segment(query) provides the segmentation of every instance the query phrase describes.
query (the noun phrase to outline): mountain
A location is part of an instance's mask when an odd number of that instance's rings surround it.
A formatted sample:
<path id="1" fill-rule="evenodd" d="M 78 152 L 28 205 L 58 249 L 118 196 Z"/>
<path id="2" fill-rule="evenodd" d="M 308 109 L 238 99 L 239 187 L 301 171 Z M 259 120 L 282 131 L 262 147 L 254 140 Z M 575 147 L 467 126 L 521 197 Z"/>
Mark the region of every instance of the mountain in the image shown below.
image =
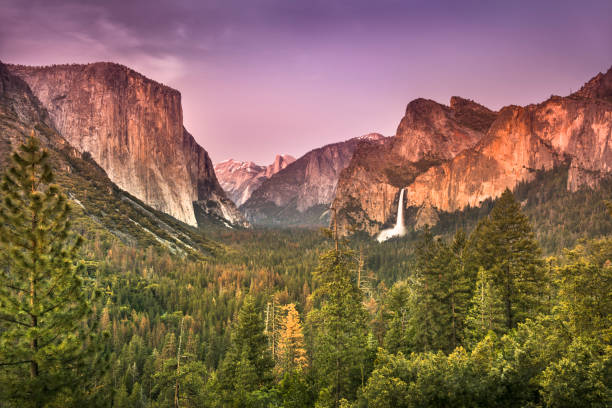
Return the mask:
<path id="1" fill-rule="evenodd" d="M 340 172 L 348 165 L 355 150 L 360 144 L 377 145 L 384 142 L 386 138 L 379 134 L 373 133 L 342 142 L 329 145 L 310 151 L 268 179 L 264 180 L 259 188 L 252 193 L 250 198 L 239 208 L 252 223 L 266 225 L 324 225 L 328 220 L 324 217 L 333 199 Z"/>
<path id="2" fill-rule="evenodd" d="M 112 63 L 95 63 L 84 65 L 59 65 L 44 67 L 8 65 L 10 72 L 24 80 L 49 114 L 51 125 L 78 151 L 89 156 L 106 171 L 109 178 L 118 186 L 157 210 L 164 212 L 192 226 L 198 225 L 198 219 L 206 215 L 219 218 L 232 224 L 246 225 L 245 220 L 225 194 L 217 180 L 212 163 L 207 153 L 183 127 L 181 96 L 178 91 L 158 83 L 124 66 Z"/>
<path id="3" fill-rule="evenodd" d="M 113 236 L 118 240 L 130 246 L 137 245 L 144 247 L 153 246 L 167 249 L 174 253 L 181 253 L 197 258 L 215 253 L 220 250 L 219 246 L 207 239 L 199 229 L 189 226 L 162 212 L 156 210 L 120 188 L 109 179 L 106 173 L 88 154 L 79 152 L 54 128 L 53 120 L 26 83 L 20 78 L 12 74 L 6 66 L 0 62 L 0 173 L 7 168 L 10 154 L 18 145 L 25 141 L 32 130 L 49 152 L 57 181 L 70 199 L 73 207 L 74 228 L 87 238 L 93 238 L 100 235 Z"/>
<path id="4" fill-rule="evenodd" d="M 261 184 L 266 180 L 295 161 L 295 158 L 289 155 L 277 155 L 273 163 L 267 166 L 261 166 L 251 162 L 242 162 L 231 159 L 215 164 L 214 169 L 220 184 L 232 201 L 238 206 L 242 205 Z"/>
<path id="5" fill-rule="evenodd" d="M 453 158 L 461 152 L 476 145 L 485 135 L 486 130 L 496 118 L 498 114 L 470 100 L 453 97 L 449 107 L 431 100 L 417 99 L 408 104 L 404 116 L 400 122 L 395 136 L 385 139 L 384 143 L 375 145 L 363 144 L 356 151 L 350 163 L 340 176 L 333 206 L 338 210 L 338 219 L 340 230 L 348 232 L 349 226 L 374 234 L 384 223 L 394 216 L 401 187 L 409 185 L 417 175 L 431 167 Z"/>
<path id="6" fill-rule="evenodd" d="M 351 227 L 375 234 L 383 224 L 392 222 L 395 217 L 393 205 L 401 188 L 406 188 L 405 199 L 407 208 L 412 208 L 428 217 L 423 221 L 417 216 L 412 221 L 419 225 L 436 223 L 439 214 L 477 206 L 489 198 L 496 198 L 507 188 L 513 189 L 520 183 L 534 180 L 536 172 L 568 166 L 566 190 L 575 191 L 584 186 L 596 187 L 601 179 L 612 171 L 612 68 L 607 73 L 597 75 L 579 91 L 566 97 L 553 96 L 542 103 L 525 106 L 506 106 L 496 113 L 463 99 L 453 98 L 450 107 L 426 110 L 411 108 L 413 104 L 421 105 L 420 100 L 411 102 L 395 136 L 382 148 L 357 151 L 351 163 L 341 175 L 334 204 L 338 209 L 341 228 L 346 233 Z M 458 134 L 459 126 L 424 126 L 438 121 L 440 111 L 449 113 L 455 124 L 475 130 L 471 137 L 466 133 Z M 409 110 L 424 114 L 407 115 Z"/>

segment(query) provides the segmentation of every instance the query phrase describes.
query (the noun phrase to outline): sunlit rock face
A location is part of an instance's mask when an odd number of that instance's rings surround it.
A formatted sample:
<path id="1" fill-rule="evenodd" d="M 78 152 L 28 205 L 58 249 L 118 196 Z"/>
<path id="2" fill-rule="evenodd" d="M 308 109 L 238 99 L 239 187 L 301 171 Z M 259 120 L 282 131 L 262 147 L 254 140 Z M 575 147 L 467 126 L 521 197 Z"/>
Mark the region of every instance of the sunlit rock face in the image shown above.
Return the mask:
<path id="1" fill-rule="evenodd" d="M 191 225 L 196 225 L 194 204 L 233 223 L 245 223 L 243 218 L 225 194 L 217 181 L 212 163 L 207 153 L 183 127 L 181 96 L 179 92 L 145 77 L 126 67 L 111 63 L 96 63 L 85 65 L 62 65 L 46 67 L 9 66 L 10 71 L 25 80 L 48 112 L 55 127 L 79 152 L 89 152 L 91 156 L 107 173 L 110 179 L 120 187 L 153 207 Z"/>
<path id="2" fill-rule="evenodd" d="M 453 158 L 459 153 L 476 145 L 484 136 L 486 130 L 496 118 L 496 113 L 472 101 L 453 96 L 450 106 L 442 105 L 430 100 L 416 99 L 408 104 L 405 115 L 400 122 L 395 137 L 386 139 L 382 144 L 364 144 L 357 149 L 347 169 L 342 172 L 338 184 L 333 205 L 338 209 L 338 218 L 341 232 L 348 233 L 352 228 L 374 234 L 395 215 L 393 204 L 401 188 L 410 185 L 417 176 L 431 167 Z"/>
<path id="3" fill-rule="evenodd" d="M 512 106 L 504 108 L 489 130 L 486 137 L 474 148 L 464 152 L 451 161 L 431 168 L 407 187 L 407 206 L 429 203 L 439 210 L 452 211 L 479 204 L 487 198 L 499 196 L 507 188 L 513 189 L 519 182 L 533 180 L 536 170 L 548 170 L 561 164 L 569 163 L 568 190 L 574 191 L 583 186 L 595 187 L 600 179 L 612 170 L 612 110 L 610 78 L 612 70 L 605 75 L 598 76 L 597 85 L 590 81 L 581 91 L 564 98 L 555 96 L 540 104 L 523 107 Z"/>
<path id="4" fill-rule="evenodd" d="M 384 146 L 368 147 L 356 152 L 351 163 L 340 178 L 335 200 L 345 232 L 354 227 L 375 234 L 393 213 L 389 208 L 388 194 L 395 196 L 400 188 L 405 188 L 406 206 L 419 208 L 415 222 L 417 228 L 438 220 L 431 210 L 452 211 L 479 205 L 484 199 L 498 197 L 507 188 L 513 189 L 519 182 L 533 180 L 536 170 L 548 170 L 560 165 L 569 165 L 567 190 L 574 191 L 583 186 L 596 187 L 600 179 L 612 171 L 612 69 L 605 74 L 598 74 L 579 91 L 567 97 L 554 96 L 539 104 L 524 107 L 508 106 L 496 113 L 472 102 L 453 97 L 450 107 L 437 106 L 431 101 L 418 100 L 411 102 L 394 138 L 390 138 Z"/>
<path id="5" fill-rule="evenodd" d="M 275 214 L 284 214 L 295 213 L 296 217 L 316 206 L 325 206 L 327 209 L 332 202 L 341 171 L 348 165 L 355 150 L 362 143 L 376 145 L 383 143 L 386 138 L 379 134 L 374 133 L 332 144 L 310 151 L 265 181 L 261 185 L 240 208 L 247 216 L 250 221 L 257 223 L 274 221 Z"/>
<path id="6" fill-rule="evenodd" d="M 277 155 L 273 163 L 269 165 L 265 166 L 258 165 L 252 162 L 242 162 L 231 159 L 215 164 L 215 172 L 221 186 L 233 202 L 238 206 L 242 205 L 263 182 L 295 161 L 295 158 L 289 155 Z"/>

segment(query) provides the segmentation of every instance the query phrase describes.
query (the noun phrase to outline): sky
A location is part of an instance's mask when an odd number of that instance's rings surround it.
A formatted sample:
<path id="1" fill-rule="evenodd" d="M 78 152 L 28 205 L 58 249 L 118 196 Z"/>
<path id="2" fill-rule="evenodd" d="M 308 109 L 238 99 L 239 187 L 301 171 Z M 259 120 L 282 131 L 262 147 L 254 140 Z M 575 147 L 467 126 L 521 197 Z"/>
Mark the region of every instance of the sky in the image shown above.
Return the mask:
<path id="1" fill-rule="evenodd" d="M 420 96 L 447 104 L 453 94 L 468 98 L 496 110 L 508 104 L 524 105 L 574 91 L 598 72 L 605 72 L 612 64 L 612 1 L 516 0 L 512 1 L 358 0 L 171 0 L 165 1 L 143 0 L 0 0 L 0 61 L 32 65 L 109 61 L 120 63 L 181 92 L 185 126 L 216 162 L 231 158 L 265 164 L 272 162 L 276 154 L 290 154 L 297 157 L 316 147 L 373 132 L 394 135 L 408 102 Z"/>

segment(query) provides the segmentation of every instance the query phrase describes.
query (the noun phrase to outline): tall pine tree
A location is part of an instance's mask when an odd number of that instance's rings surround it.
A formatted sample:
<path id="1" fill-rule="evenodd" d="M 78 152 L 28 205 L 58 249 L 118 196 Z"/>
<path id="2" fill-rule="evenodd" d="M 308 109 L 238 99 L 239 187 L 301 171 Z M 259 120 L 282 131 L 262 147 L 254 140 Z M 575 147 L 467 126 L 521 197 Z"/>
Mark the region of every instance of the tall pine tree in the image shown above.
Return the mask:
<path id="1" fill-rule="evenodd" d="M 492 324 L 491 328 L 498 332 L 504 332 L 514 327 L 526 318 L 535 315 L 540 309 L 540 305 L 543 299 L 543 291 L 546 287 L 540 248 L 534 236 L 527 218 L 521 211 L 520 205 L 515 199 L 510 190 L 506 189 L 496 204 L 488 218 L 481 223 L 471 238 L 472 265 L 479 270 L 479 286 L 474 294 L 472 316 L 483 316 L 495 309 L 500 316 L 490 316 L 489 322 L 501 320 L 501 327 Z M 484 296 L 495 296 L 497 299 L 485 299 Z M 471 319 L 472 323 L 478 321 L 483 319 Z M 483 307 L 488 307 L 488 310 L 479 310 Z M 501 304 L 501 309 L 497 306 Z"/>
<path id="2" fill-rule="evenodd" d="M 219 380 L 224 393 L 224 403 L 230 406 L 241 406 L 248 405 L 251 397 L 249 394 L 271 385 L 274 362 L 268 346 L 267 338 L 264 332 L 264 324 L 260 314 L 257 310 L 252 296 L 247 295 L 239 312 L 237 321 L 231 336 L 231 346 L 221 366 L 219 373 Z"/>
<path id="3" fill-rule="evenodd" d="M 70 232 L 70 207 L 57 185 L 52 184 L 53 174 L 48 161 L 49 156 L 33 134 L 12 156 L 13 163 L 4 176 L 1 187 L 2 195 L 0 206 L 0 367 L 1 371 L 0 398 L 24 406 L 41 407 L 55 402 L 65 406 L 78 403 L 78 391 L 84 390 L 86 380 L 91 379 L 87 371 L 91 366 L 96 350 L 92 329 L 85 320 L 92 315 L 83 282 L 83 267 L 77 260 L 82 239 Z"/>
<path id="4" fill-rule="evenodd" d="M 338 407 L 343 399 L 351 400 L 355 398 L 357 388 L 365 382 L 367 366 L 366 362 L 367 356 L 365 352 L 367 345 L 367 313 L 363 304 L 363 294 L 357 284 L 357 262 L 353 252 L 340 246 L 336 240 L 336 247 L 323 254 L 320 258 L 319 265 L 313 275 L 316 289 L 313 293 L 315 306 L 308 316 L 308 322 L 312 333 L 313 355 L 313 366 L 319 392 L 319 405 Z"/>

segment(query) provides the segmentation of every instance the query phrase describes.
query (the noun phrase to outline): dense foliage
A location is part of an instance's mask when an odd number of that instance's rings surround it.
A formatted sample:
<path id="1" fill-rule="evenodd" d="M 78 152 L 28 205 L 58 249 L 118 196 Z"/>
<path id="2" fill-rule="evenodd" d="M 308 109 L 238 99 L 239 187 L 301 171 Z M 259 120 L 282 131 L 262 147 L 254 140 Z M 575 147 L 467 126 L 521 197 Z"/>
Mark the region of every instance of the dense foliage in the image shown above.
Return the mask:
<path id="1" fill-rule="evenodd" d="M 303 229 L 281 230 L 211 230 L 208 237 L 221 244 L 214 257 L 200 258 L 173 253 L 158 246 L 130 246 L 110 234 L 92 231 L 78 253 L 82 266 L 77 267 L 76 252 L 69 250 L 58 267 L 42 262 L 50 275 L 40 283 L 49 284 L 58 268 L 75 282 L 79 295 L 72 296 L 67 310 L 80 310 L 58 334 L 75 343 L 69 348 L 55 347 L 53 371 L 67 378 L 86 372 L 62 363 L 61 358 L 76 356 L 96 370 L 78 388 L 55 387 L 56 393 L 32 376 L 28 364 L 8 366 L 13 350 L 30 350 L 32 335 L 15 335 L 21 329 L 10 322 L 25 316 L 10 307 L 11 285 L 25 284 L 32 268 L 13 269 L 9 252 L 3 250 L 0 337 L 0 408 L 37 404 L 41 406 L 84 406 L 118 407 L 339 407 L 504 406 L 563 407 L 582 406 L 603 407 L 612 405 L 612 297 L 612 240 L 605 225 L 581 242 L 574 235 L 571 250 L 556 251 L 562 226 L 549 225 L 554 234 L 546 234 L 546 227 L 563 210 L 554 199 L 558 185 L 553 176 L 551 188 L 542 188 L 539 194 L 524 185 L 513 195 L 509 190 L 494 203 L 455 216 L 456 223 L 442 234 L 439 226 L 379 245 L 359 235 L 348 241 L 329 241 L 320 232 Z M 608 222 L 603 193 L 580 191 L 570 197 L 572 201 L 589 194 L 598 195 L 595 206 L 571 212 L 593 214 L 584 223 Z M 15 232 L 27 219 L 14 212 L 15 219 L 3 218 L 3 245 L 13 245 L 29 232 Z M 45 242 L 49 248 L 73 248 L 68 228 Z M 550 208 L 532 203 L 550 192 Z M 94 334 L 105 336 L 92 357 Z M 45 177 L 39 191 L 59 192 L 45 184 Z M 14 177 L 23 177 L 25 170 L 17 169 Z M 540 240 L 553 244 L 542 250 Z M 450 218 L 442 218 L 442 226 L 450 223 Z M 92 297 L 97 287 L 101 296 Z M 106 358 L 108 364 L 95 363 Z"/>

